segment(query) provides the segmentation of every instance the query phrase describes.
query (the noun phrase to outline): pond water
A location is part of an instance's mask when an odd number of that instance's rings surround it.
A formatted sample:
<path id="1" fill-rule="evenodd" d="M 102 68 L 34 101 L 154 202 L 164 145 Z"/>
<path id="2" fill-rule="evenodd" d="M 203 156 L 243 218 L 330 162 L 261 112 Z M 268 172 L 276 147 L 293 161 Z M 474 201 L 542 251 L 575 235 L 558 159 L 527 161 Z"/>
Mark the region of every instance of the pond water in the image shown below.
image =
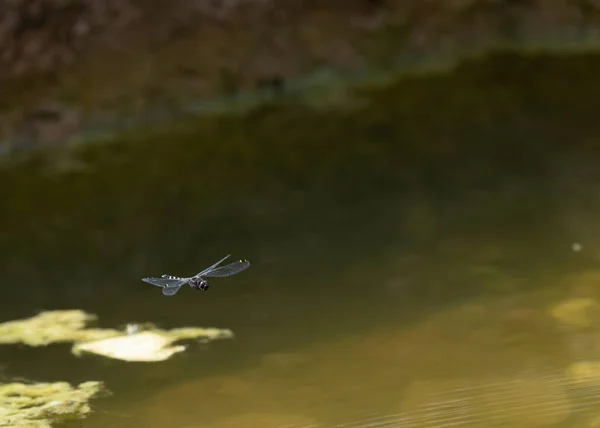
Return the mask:
<path id="1" fill-rule="evenodd" d="M 405 79 L 393 87 L 361 94 L 364 102 L 357 111 L 319 112 L 277 103 L 241 116 L 184 120 L 175 128 L 106 145 L 79 149 L 68 158 L 37 158 L 1 171 L 0 250 L 1 321 L 27 317 L 42 310 L 79 309 L 99 315 L 98 325 L 113 328 L 133 322 L 152 322 L 163 328 L 207 326 L 232 329 L 236 338 L 205 344 L 190 342 L 186 352 L 160 363 L 127 363 L 90 356 L 74 357 L 64 345 L 35 348 L 5 346 L 0 349 L 2 377 L 43 381 L 103 381 L 113 395 L 92 401 L 94 412 L 81 427 L 399 427 L 500 426 L 513 427 L 588 426 L 600 413 L 600 370 L 592 366 L 600 356 L 595 300 L 600 301 L 600 209 L 598 143 L 600 126 L 590 109 L 597 104 L 597 59 L 561 60 L 504 58 L 502 76 L 497 58 L 444 75 Z M 230 278 L 214 279 L 207 293 L 184 288 L 172 298 L 140 280 L 143 276 L 190 275 L 228 254 L 252 261 L 251 269 Z M 587 299 L 568 323 L 551 309 L 574 299 Z M 567 72 L 580 83 L 573 90 L 565 90 L 559 76 Z M 576 373 L 589 362 L 584 383 Z"/>

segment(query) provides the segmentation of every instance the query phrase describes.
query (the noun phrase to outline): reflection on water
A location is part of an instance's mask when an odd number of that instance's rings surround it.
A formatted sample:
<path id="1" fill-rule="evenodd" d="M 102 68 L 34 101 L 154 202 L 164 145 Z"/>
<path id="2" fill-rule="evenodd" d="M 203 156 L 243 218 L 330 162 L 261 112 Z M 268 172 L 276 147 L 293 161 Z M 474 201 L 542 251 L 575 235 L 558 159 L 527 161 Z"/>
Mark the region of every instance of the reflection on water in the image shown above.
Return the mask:
<path id="1" fill-rule="evenodd" d="M 224 118 L 183 129 L 180 134 L 81 151 L 82 169 L 57 174 L 40 161 L 3 171 L 0 249 L 2 277 L 2 321 L 27 317 L 40 310 L 79 309 L 99 315 L 99 328 L 153 321 L 160 329 L 201 326 L 231 329 L 237 336 L 229 342 L 191 343 L 187 351 L 161 363 L 125 363 L 94 356 L 71 357 L 58 345 L 42 349 L 2 347 L 3 377 L 17 376 L 42 381 L 103 380 L 114 395 L 94 402 L 97 412 L 83 423 L 87 427 L 390 427 L 585 426 L 600 414 L 597 396 L 600 383 L 597 306 L 600 301 L 594 233 L 598 232 L 592 155 L 563 152 L 556 147 L 569 125 L 571 141 L 589 141 L 598 122 L 575 114 L 558 102 L 549 111 L 544 84 L 521 69 L 514 88 L 492 86 L 486 72 L 464 69 L 455 77 L 433 77 L 388 90 L 398 96 L 371 95 L 371 108 L 355 116 L 322 116 L 277 105 L 253 113 L 250 119 Z M 186 288 L 170 299 L 140 278 L 170 272 L 191 275 L 224 253 L 248 258 L 253 265 L 245 274 L 214 282 L 205 294 Z M 572 242 L 582 242 L 582 251 L 572 252 Z M 569 91 L 552 95 L 572 101 Z M 566 114 L 561 124 L 556 109 Z"/>
<path id="2" fill-rule="evenodd" d="M 159 388 L 133 405 L 116 400 L 110 404 L 146 426 L 160 425 L 234 427 L 242 426 L 305 427 L 311 426 L 398 427 L 489 426 L 491 420 L 501 426 L 531 427 L 549 426 L 578 417 L 590 419 L 597 413 L 599 368 L 593 361 L 600 356 L 597 349 L 590 348 L 598 334 L 596 325 L 591 331 L 585 320 L 579 325 L 565 325 L 563 320 L 551 314 L 554 303 L 563 302 L 555 289 L 472 299 L 448 309 L 422 313 L 411 322 L 393 321 L 358 332 L 338 333 L 336 338 L 306 346 L 278 348 L 276 344 L 287 341 L 273 334 L 273 349 L 256 358 L 237 357 L 247 361 L 244 368 L 218 373 L 218 362 L 207 363 L 198 351 L 185 358 L 193 361 L 174 361 L 181 369 L 188 364 L 202 364 L 201 370 L 179 373 L 179 381 L 171 386 Z M 98 415 L 89 426 L 101 426 L 109 421 L 117 426 L 129 426 L 129 419 L 120 425 L 108 415 Z M 594 315 L 580 308 L 571 314 L 568 308 L 563 311 L 567 320 L 582 319 Z M 320 316 L 322 323 L 331 322 L 337 304 L 331 303 L 331 314 Z M 600 297 L 598 292 L 588 292 L 588 299 Z M 359 319 L 363 317 L 356 304 L 352 304 Z M 581 360 L 594 367 L 578 367 Z M 268 330 L 254 334 L 269 334 Z"/>

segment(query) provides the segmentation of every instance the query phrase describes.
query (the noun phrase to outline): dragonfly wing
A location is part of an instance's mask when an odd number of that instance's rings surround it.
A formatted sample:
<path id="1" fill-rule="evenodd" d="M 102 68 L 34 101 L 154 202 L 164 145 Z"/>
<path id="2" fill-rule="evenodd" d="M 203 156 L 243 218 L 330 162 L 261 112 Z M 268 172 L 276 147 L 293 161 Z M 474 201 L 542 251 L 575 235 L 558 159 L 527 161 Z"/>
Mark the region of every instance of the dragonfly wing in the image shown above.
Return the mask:
<path id="1" fill-rule="evenodd" d="M 187 279 L 162 278 L 149 277 L 151 278 L 143 278 L 142 281 L 156 286 L 163 287 L 176 286 L 174 285 L 180 286 L 187 282 Z"/>
<path id="2" fill-rule="evenodd" d="M 225 277 L 229 276 L 234 275 L 246 269 L 250 266 L 250 262 L 247 260 L 240 260 L 205 272 L 200 276 L 213 277 Z"/>
<path id="3" fill-rule="evenodd" d="M 163 295 L 170 296 L 176 294 L 184 283 L 183 283 L 179 285 L 167 286 L 162 289 L 162 291 Z"/>
<path id="4" fill-rule="evenodd" d="M 221 263 L 232 255 L 229 254 L 211 266 L 205 269 L 201 272 L 196 275 L 198 277 L 203 276 L 208 272 L 212 270 Z"/>

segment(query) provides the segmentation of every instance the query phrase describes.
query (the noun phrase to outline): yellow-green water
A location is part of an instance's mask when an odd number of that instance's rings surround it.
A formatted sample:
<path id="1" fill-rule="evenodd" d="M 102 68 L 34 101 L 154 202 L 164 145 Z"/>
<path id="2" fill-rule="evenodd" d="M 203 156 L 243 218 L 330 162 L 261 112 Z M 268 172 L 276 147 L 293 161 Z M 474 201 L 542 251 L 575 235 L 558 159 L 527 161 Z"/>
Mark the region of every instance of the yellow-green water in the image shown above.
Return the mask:
<path id="1" fill-rule="evenodd" d="M 502 58 L 465 66 L 453 74 L 406 80 L 387 90 L 365 91 L 363 107 L 357 111 L 318 113 L 284 104 L 265 107 L 242 117 L 190 119 L 157 135 L 138 135 L 112 145 L 84 148 L 70 158 L 37 159 L 1 170 L 0 251 L 1 321 L 27 317 L 42 310 L 81 309 L 98 315 L 100 327 L 112 328 L 132 322 L 152 322 L 165 329 L 183 326 L 211 326 L 231 329 L 237 335 L 233 340 L 203 344 L 191 342 L 187 351 L 161 363 L 127 363 L 90 356 L 75 358 L 64 344 L 40 348 L 2 346 L 0 352 L 3 379 L 22 377 L 36 381 L 104 381 L 112 395 L 92 402 L 95 412 L 81 424 L 86 427 L 398 427 L 501 426 L 505 427 L 588 426 L 600 410 L 593 372 L 589 384 L 577 384 L 568 370 L 574 362 L 600 359 L 594 311 L 589 326 L 566 326 L 549 313 L 549 308 L 574 298 L 600 299 L 598 265 L 600 234 L 596 144 L 600 137 L 597 116 L 597 59 L 533 60 Z M 227 253 L 252 261 L 251 269 L 235 277 L 214 280 L 206 294 L 186 288 L 172 298 L 140 280 L 144 276 L 193 274 Z M 582 243 L 582 251 L 573 252 L 572 243 Z"/>

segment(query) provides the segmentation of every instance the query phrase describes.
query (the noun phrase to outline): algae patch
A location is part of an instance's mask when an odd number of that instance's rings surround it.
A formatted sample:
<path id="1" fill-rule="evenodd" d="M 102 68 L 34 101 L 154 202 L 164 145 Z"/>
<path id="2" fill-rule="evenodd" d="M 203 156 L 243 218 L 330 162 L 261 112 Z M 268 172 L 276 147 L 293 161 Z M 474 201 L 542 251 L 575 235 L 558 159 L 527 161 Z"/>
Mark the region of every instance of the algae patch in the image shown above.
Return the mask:
<path id="1" fill-rule="evenodd" d="M 175 354 L 183 351 L 187 348 L 183 345 L 169 346 L 176 341 L 186 339 L 201 338 L 209 340 L 232 337 L 232 333 L 227 330 L 196 328 L 187 328 L 183 329 L 145 331 L 138 333 L 77 344 L 73 348 L 73 354 L 80 355 L 83 351 L 115 359 L 127 361 L 143 361 L 147 362 L 158 361 L 163 361 Z"/>
<path id="2" fill-rule="evenodd" d="M 0 427 L 25 428 L 42 428 L 51 427 L 53 423 L 79 419 L 92 412 L 88 404 L 89 399 L 101 392 L 103 388 L 101 382 L 89 381 L 74 387 L 65 382 L 29 384 L 18 383 L 0 384 Z"/>
<path id="3" fill-rule="evenodd" d="M 11 344 L 22 343 L 31 346 L 42 346 L 54 343 L 75 342 L 83 340 L 99 339 L 123 334 L 117 330 L 103 329 L 85 329 L 87 323 L 96 320 L 97 316 L 77 310 L 68 310 L 64 311 L 53 311 L 43 312 L 31 318 L 0 323 L 0 344 Z"/>
<path id="4" fill-rule="evenodd" d="M 169 346 L 174 342 L 187 339 L 201 339 L 208 341 L 233 337 L 233 333 L 226 329 L 188 327 L 163 330 L 147 325 L 128 325 L 125 331 L 113 329 L 98 329 L 86 328 L 87 324 L 98 317 L 78 310 L 43 312 L 31 318 L 7 322 L 0 325 L 0 344 L 8 344 L 21 343 L 33 346 L 42 346 L 54 343 L 73 342 L 72 352 L 76 355 L 87 352 L 111 358 L 127 361 L 163 361 L 175 354 L 185 350 L 185 345 Z"/>

